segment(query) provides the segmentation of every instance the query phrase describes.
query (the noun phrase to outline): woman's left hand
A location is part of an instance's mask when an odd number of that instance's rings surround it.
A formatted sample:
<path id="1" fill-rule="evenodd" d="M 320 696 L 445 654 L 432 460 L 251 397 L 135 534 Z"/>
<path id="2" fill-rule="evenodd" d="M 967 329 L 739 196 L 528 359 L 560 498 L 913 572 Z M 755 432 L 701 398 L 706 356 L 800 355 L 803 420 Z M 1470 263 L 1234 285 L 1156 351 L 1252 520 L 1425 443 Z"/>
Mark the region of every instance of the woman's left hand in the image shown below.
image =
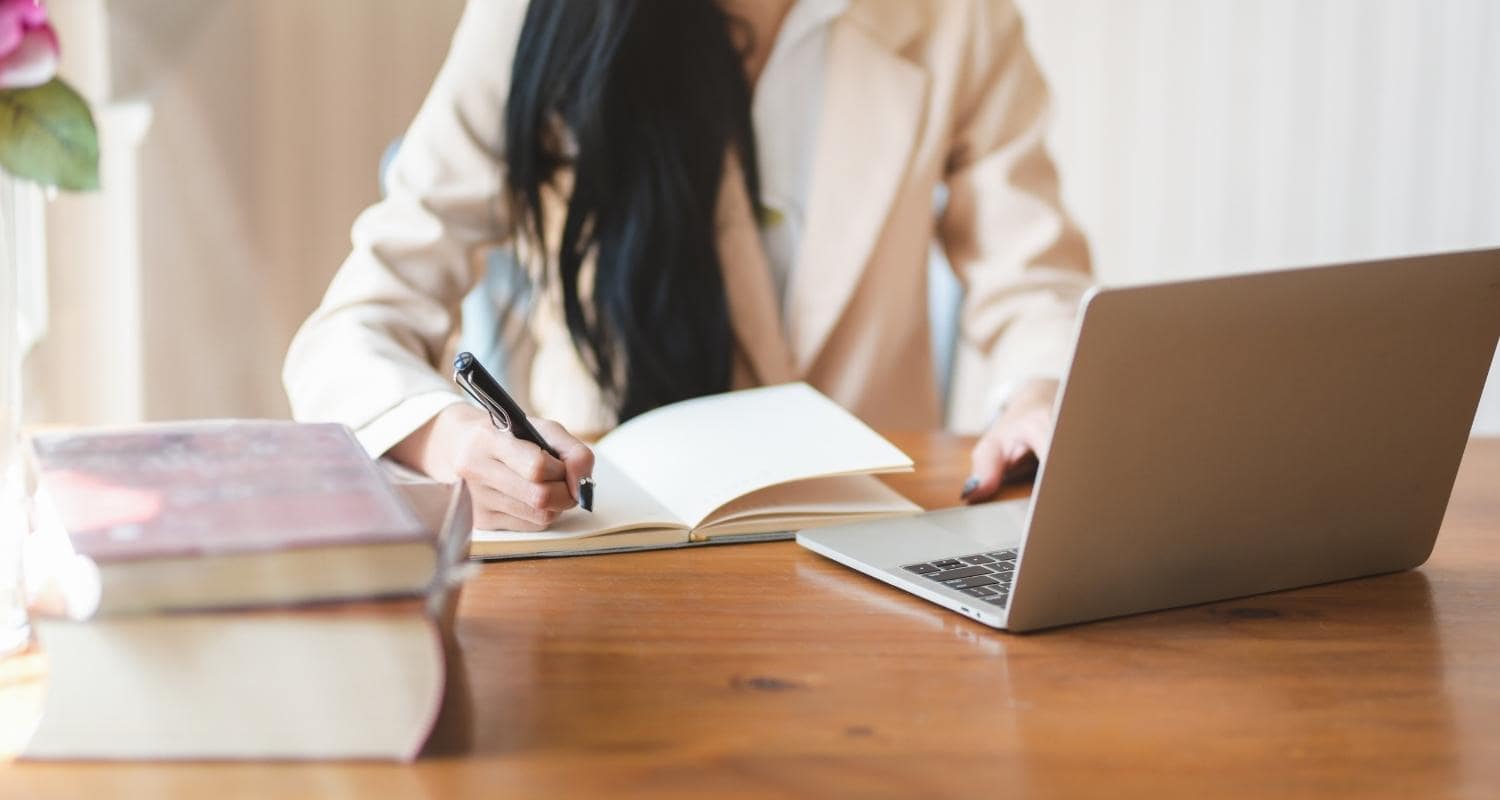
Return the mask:
<path id="1" fill-rule="evenodd" d="M 1006 479 L 1015 479 L 1032 470 L 1046 457 L 1054 426 L 1052 411 L 1059 382 L 1050 378 L 1030 381 L 1018 389 L 997 419 L 978 441 L 971 454 L 972 467 L 970 476 L 962 489 L 961 500 L 970 504 L 982 502 L 992 498 Z"/>

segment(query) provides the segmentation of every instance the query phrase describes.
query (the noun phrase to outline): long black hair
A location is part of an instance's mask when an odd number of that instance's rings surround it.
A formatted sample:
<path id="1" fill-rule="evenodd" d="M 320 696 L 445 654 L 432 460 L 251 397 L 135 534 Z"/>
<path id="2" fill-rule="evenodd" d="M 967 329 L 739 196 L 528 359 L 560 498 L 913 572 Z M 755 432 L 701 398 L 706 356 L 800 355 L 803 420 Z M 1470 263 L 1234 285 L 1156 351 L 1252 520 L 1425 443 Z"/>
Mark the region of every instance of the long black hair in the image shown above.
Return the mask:
<path id="1" fill-rule="evenodd" d="M 743 31 L 713 0 L 533 0 L 528 8 L 516 53 L 504 122 L 509 210 L 518 236 L 527 237 L 547 260 L 541 190 L 567 165 L 575 174 L 556 258 L 565 318 L 575 346 L 623 420 L 663 404 L 729 389 L 733 341 L 716 243 L 715 208 L 728 155 L 738 159 L 754 209 L 760 206 L 749 88 L 736 39 Z M 580 286 L 580 270 L 590 255 L 596 263 L 590 298 Z M 565 136 L 576 146 L 570 155 Z"/>

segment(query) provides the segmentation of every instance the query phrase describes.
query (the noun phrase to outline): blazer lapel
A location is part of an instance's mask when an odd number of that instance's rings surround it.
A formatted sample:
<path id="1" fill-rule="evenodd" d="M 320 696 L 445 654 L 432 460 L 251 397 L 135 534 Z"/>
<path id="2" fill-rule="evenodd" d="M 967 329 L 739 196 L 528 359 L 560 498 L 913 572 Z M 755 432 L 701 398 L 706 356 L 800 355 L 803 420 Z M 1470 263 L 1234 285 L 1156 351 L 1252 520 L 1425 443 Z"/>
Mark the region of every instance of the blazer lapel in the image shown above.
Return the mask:
<path id="1" fill-rule="evenodd" d="M 752 211 L 741 168 L 735 157 L 726 157 L 726 168 L 716 212 L 718 220 L 717 240 L 732 329 L 760 384 L 784 383 L 794 379 L 793 359 L 781 324 L 779 305 L 776 299 L 768 264 L 759 235 L 757 215 Z"/>
<path id="2" fill-rule="evenodd" d="M 905 174 L 921 120 L 927 89 L 926 71 L 896 55 L 888 45 L 876 38 L 878 28 L 867 28 L 854 12 L 836 21 L 829 33 L 815 155 L 803 237 L 789 285 L 787 301 L 788 329 L 795 373 L 802 374 L 809 368 L 844 311 L 883 228 L 894 197 Z"/>

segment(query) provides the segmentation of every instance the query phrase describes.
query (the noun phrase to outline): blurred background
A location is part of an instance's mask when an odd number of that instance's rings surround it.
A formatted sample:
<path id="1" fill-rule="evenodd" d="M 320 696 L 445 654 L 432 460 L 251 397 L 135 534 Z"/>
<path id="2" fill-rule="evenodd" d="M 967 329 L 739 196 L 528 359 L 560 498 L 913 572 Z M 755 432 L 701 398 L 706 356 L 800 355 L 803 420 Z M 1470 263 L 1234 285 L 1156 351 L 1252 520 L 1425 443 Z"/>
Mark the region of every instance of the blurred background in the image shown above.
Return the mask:
<path id="1" fill-rule="evenodd" d="M 94 423 L 205 416 L 285 416 L 279 371 L 287 344 L 346 254 L 350 222 L 376 197 L 379 156 L 413 116 L 445 52 L 463 0 L 49 0 L 64 47 L 63 73 L 94 101 L 101 129 L 104 192 L 58 198 L 46 206 L 46 335 L 28 362 L 29 419 Z M 1089 235 L 1101 280 L 1123 283 L 1500 244 L 1500 2 L 1467 0 L 1020 0 L 1031 42 L 1052 85 L 1055 108 L 1052 142 L 1068 203 Z M 1493 371 L 1476 432 L 1500 433 L 1500 381 Z"/>

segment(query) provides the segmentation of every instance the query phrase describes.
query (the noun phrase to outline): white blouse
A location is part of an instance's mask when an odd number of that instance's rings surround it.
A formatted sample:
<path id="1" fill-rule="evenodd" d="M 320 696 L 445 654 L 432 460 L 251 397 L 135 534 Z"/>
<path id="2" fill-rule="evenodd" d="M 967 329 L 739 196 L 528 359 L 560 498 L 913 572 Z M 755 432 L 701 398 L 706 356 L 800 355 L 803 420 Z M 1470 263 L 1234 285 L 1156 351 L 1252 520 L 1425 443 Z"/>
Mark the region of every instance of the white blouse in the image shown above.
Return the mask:
<path id="1" fill-rule="evenodd" d="M 770 266 L 777 297 L 784 309 L 786 290 L 802 236 L 822 98 L 823 76 L 828 35 L 832 23 L 848 8 L 848 0 L 798 0 L 785 17 L 767 62 L 753 91 L 752 110 L 761 192 L 761 240 Z"/>

